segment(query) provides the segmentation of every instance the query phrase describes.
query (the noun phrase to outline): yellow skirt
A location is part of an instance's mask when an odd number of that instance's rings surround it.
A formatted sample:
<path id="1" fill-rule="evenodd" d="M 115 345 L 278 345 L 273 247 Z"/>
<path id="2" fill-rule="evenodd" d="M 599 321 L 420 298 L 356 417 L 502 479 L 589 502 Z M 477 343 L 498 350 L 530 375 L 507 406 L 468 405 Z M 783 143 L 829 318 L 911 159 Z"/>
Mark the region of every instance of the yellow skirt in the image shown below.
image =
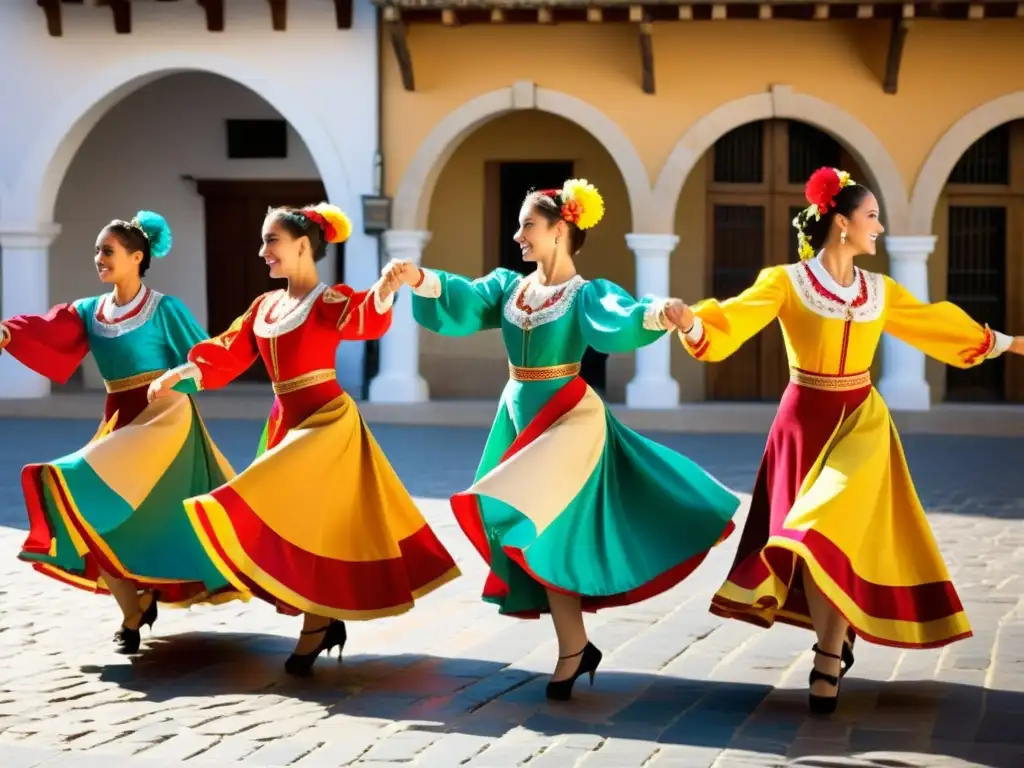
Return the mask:
<path id="1" fill-rule="evenodd" d="M 395 473 L 348 395 L 343 393 L 289 431 L 232 480 L 213 492 L 185 501 L 192 524 L 221 572 L 237 589 L 250 591 L 287 613 L 306 612 L 346 620 L 365 620 L 404 613 L 414 602 L 460 574 L 452 558 L 434 534 Z"/>

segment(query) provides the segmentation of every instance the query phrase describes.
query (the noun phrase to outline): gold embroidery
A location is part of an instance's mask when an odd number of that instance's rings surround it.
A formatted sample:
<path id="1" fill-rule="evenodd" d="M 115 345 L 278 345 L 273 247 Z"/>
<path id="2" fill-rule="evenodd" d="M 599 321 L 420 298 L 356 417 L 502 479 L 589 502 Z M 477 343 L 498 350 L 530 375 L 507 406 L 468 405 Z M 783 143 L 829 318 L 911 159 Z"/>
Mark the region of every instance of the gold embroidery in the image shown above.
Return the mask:
<path id="1" fill-rule="evenodd" d="M 159 370 L 141 373 L 130 377 L 105 381 L 104 383 L 107 393 L 112 394 L 123 392 L 149 385 L 163 374 L 166 370 Z"/>
<path id="2" fill-rule="evenodd" d="M 510 376 L 514 380 L 522 382 L 550 380 L 578 375 L 581 369 L 581 363 L 573 363 L 541 367 L 520 367 L 509 363 Z"/>
<path id="3" fill-rule="evenodd" d="M 318 369 L 286 381 L 278 382 L 274 382 L 272 386 L 274 392 L 278 395 L 285 394 L 327 382 L 332 381 L 336 379 L 336 372 L 332 369 Z"/>
<path id="4" fill-rule="evenodd" d="M 870 372 L 866 371 L 859 374 L 830 376 L 809 373 L 798 369 L 792 368 L 790 372 L 790 381 L 800 386 L 823 391 L 851 391 L 871 385 Z"/>
<path id="5" fill-rule="evenodd" d="M 336 303 L 347 302 L 351 298 L 347 295 L 328 286 L 323 292 L 322 297 L 325 303 Z"/>

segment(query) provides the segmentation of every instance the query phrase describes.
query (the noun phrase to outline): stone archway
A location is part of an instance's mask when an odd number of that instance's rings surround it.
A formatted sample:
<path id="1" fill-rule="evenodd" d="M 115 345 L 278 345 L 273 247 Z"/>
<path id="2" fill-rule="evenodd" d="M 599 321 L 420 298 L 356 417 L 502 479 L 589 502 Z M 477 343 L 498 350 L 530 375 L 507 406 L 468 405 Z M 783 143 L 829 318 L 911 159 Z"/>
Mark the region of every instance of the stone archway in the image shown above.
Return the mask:
<path id="1" fill-rule="evenodd" d="M 937 205 L 950 174 L 961 157 L 975 142 L 991 130 L 1005 123 L 1024 118 L 1024 89 L 992 100 L 970 111 L 951 126 L 936 143 L 923 164 L 916 180 L 910 200 L 910 222 L 914 232 L 930 233 Z"/>
<path id="2" fill-rule="evenodd" d="M 629 198 L 633 231 L 655 231 L 646 228 L 651 214 L 649 204 L 651 189 L 649 176 L 633 144 L 617 124 L 591 104 L 570 95 L 540 87 L 529 81 L 520 81 L 511 86 L 486 93 L 467 102 L 440 121 L 421 144 L 404 172 L 395 197 L 392 226 L 395 231 L 426 230 L 432 194 L 440 172 L 462 141 L 483 124 L 512 111 L 533 109 L 557 115 L 578 125 L 595 137 L 614 159 L 624 181 Z"/>
<path id="3" fill-rule="evenodd" d="M 657 220 L 652 223 L 657 231 L 673 231 L 676 207 L 687 178 L 699 160 L 720 138 L 733 129 L 750 122 L 774 119 L 794 119 L 817 127 L 835 136 L 870 174 L 885 207 L 888 230 L 895 234 L 906 233 L 909 222 L 907 195 L 901 176 L 889 153 L 874 134 L 853 116 L 832 104 L 814 97 L 796 93 L 789 86 L 775 86 L 768 92 L 747 96 L 722 105 L 693 124 L 680 139 L 670 154 L 654 186 Z"/>
<path id="4" fill-rule="evenodd" d="M 346 210 L 352 218 L 355 231 L 360 231 L 362 214 L 358 196 L 352 188 L 342 160 L 329 134 L 316 115 L 312 114 L 292 83 L 275 82 L 274 78 L 255 70 L 250 63 L 211 53 L 191 51 L 170 51 L 157 54 L 122 60 L 98 74 L 62 102 L 55 116 L 44 126 L 26 154 L 13 189 L 19 190 L 18 200 L 10 200 L 10 208 L 2 211 L 4 220 L 30 223 L 51 221 L 61 183 L 77 151 L 88 134 L 111 107 L 143 85 L 178 72 L 196 71 L 218 75 L 243 85 L 273 106 L 294 128 L 305 143 L 314 160 L 330 199 Z"/>

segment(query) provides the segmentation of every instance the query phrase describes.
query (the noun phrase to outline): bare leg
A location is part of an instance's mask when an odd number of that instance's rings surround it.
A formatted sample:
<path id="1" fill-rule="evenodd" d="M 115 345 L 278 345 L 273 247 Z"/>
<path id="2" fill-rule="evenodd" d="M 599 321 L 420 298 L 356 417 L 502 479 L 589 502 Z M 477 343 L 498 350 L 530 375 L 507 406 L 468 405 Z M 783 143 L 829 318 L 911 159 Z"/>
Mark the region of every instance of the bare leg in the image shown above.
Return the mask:
<path id="1" fill-rule="evenodd" d="M 300 635 L 293 653 L 300 655 L 312 653 L 324 639 L 326 629 L 330 622 L 329 618 L 305 612 L 302 630 L 303 634 Z"/>
<path id="2" fill-rule="evenodd" d="M 803 585 L 813 626 L 818 639 L 818 646 L 822 651 L 840 656 L 849 625 L 846 620 L 825 597 L 816 584 L 806 564 L 802 562 Z M 840 671 L 840 661 L 817 653 L 814 662 L 815 669 L 830 675 L 838 676 Z M 825 681 L 817 680 L 811 688 L 811 693 L 820 696 L 835 696 L 835 688 Z"/>
<path id="3" fill-rule="evenodd" d="M 138 629 L 139 622 L 145 609 L 149 606 L 152 596 L 149 592 L 145 593 L 140 597 L 137 589 L 132 583 L 114 577 L 105 571 L 101 571 L 101 577 L 122 611 L 123 617 L 123 626 L 130 629 Z M 149 595 L 149 600 L 144 600 L 145 595 Z"/>
<path id="4" fill-rule="evenodd" d="M 548 590 L 547 595 L 559 648 L 559 657 L 570 657 L 558 660 L 551 680 L 557 681 L 570 678 L 576 671 L 579 666 L 581 658 L 579 654 L 587 644 L 588 640 L 579 598 Z"/>

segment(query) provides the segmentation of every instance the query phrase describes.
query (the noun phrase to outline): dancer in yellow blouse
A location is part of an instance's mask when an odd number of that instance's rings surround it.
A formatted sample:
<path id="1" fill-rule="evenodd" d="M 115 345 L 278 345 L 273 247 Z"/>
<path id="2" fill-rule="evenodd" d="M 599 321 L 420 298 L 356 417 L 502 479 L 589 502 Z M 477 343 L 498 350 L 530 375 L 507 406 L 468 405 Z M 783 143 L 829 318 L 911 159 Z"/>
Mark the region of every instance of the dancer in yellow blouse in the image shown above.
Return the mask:
<path id="1" fill-rule="evenodd" d="M 912 648 L 938 647 L 972 635 L 970 626 L 936 544 L 912 482 L 898 436 L 882 397 L 871 385 L 869 370 L 883 330 L 949 365 L 967 368 L 1007 351 L 1024 355 L 1024 337 L 1011 338 L 979 324 L 951 302 L 923 303 L 889 277 L 855 268 L 854 256 L 875 252 L 875 240 L 883 231 L 875 195 L 838 169 L 822 168 L 807 183 L 808 207 L 793 221 L 799 236 L 801 262 L 763 269 L 752 287 L 725 302 L 712 299 L 667 313 L 687 351 L 697 360 L 721 362 L 776 318 L 780 321 L 792 375 L 772 426 L 754 488 L 751 507 L 733 567 L 712 601 L 712 613 L 765 626 L 780 621 L 816 631 L 814 668 L 810 676 L 810 708 L 825 715 L 836 709 L 840 679 L 853 663 L 853 636 L 884 645 Z"/>

